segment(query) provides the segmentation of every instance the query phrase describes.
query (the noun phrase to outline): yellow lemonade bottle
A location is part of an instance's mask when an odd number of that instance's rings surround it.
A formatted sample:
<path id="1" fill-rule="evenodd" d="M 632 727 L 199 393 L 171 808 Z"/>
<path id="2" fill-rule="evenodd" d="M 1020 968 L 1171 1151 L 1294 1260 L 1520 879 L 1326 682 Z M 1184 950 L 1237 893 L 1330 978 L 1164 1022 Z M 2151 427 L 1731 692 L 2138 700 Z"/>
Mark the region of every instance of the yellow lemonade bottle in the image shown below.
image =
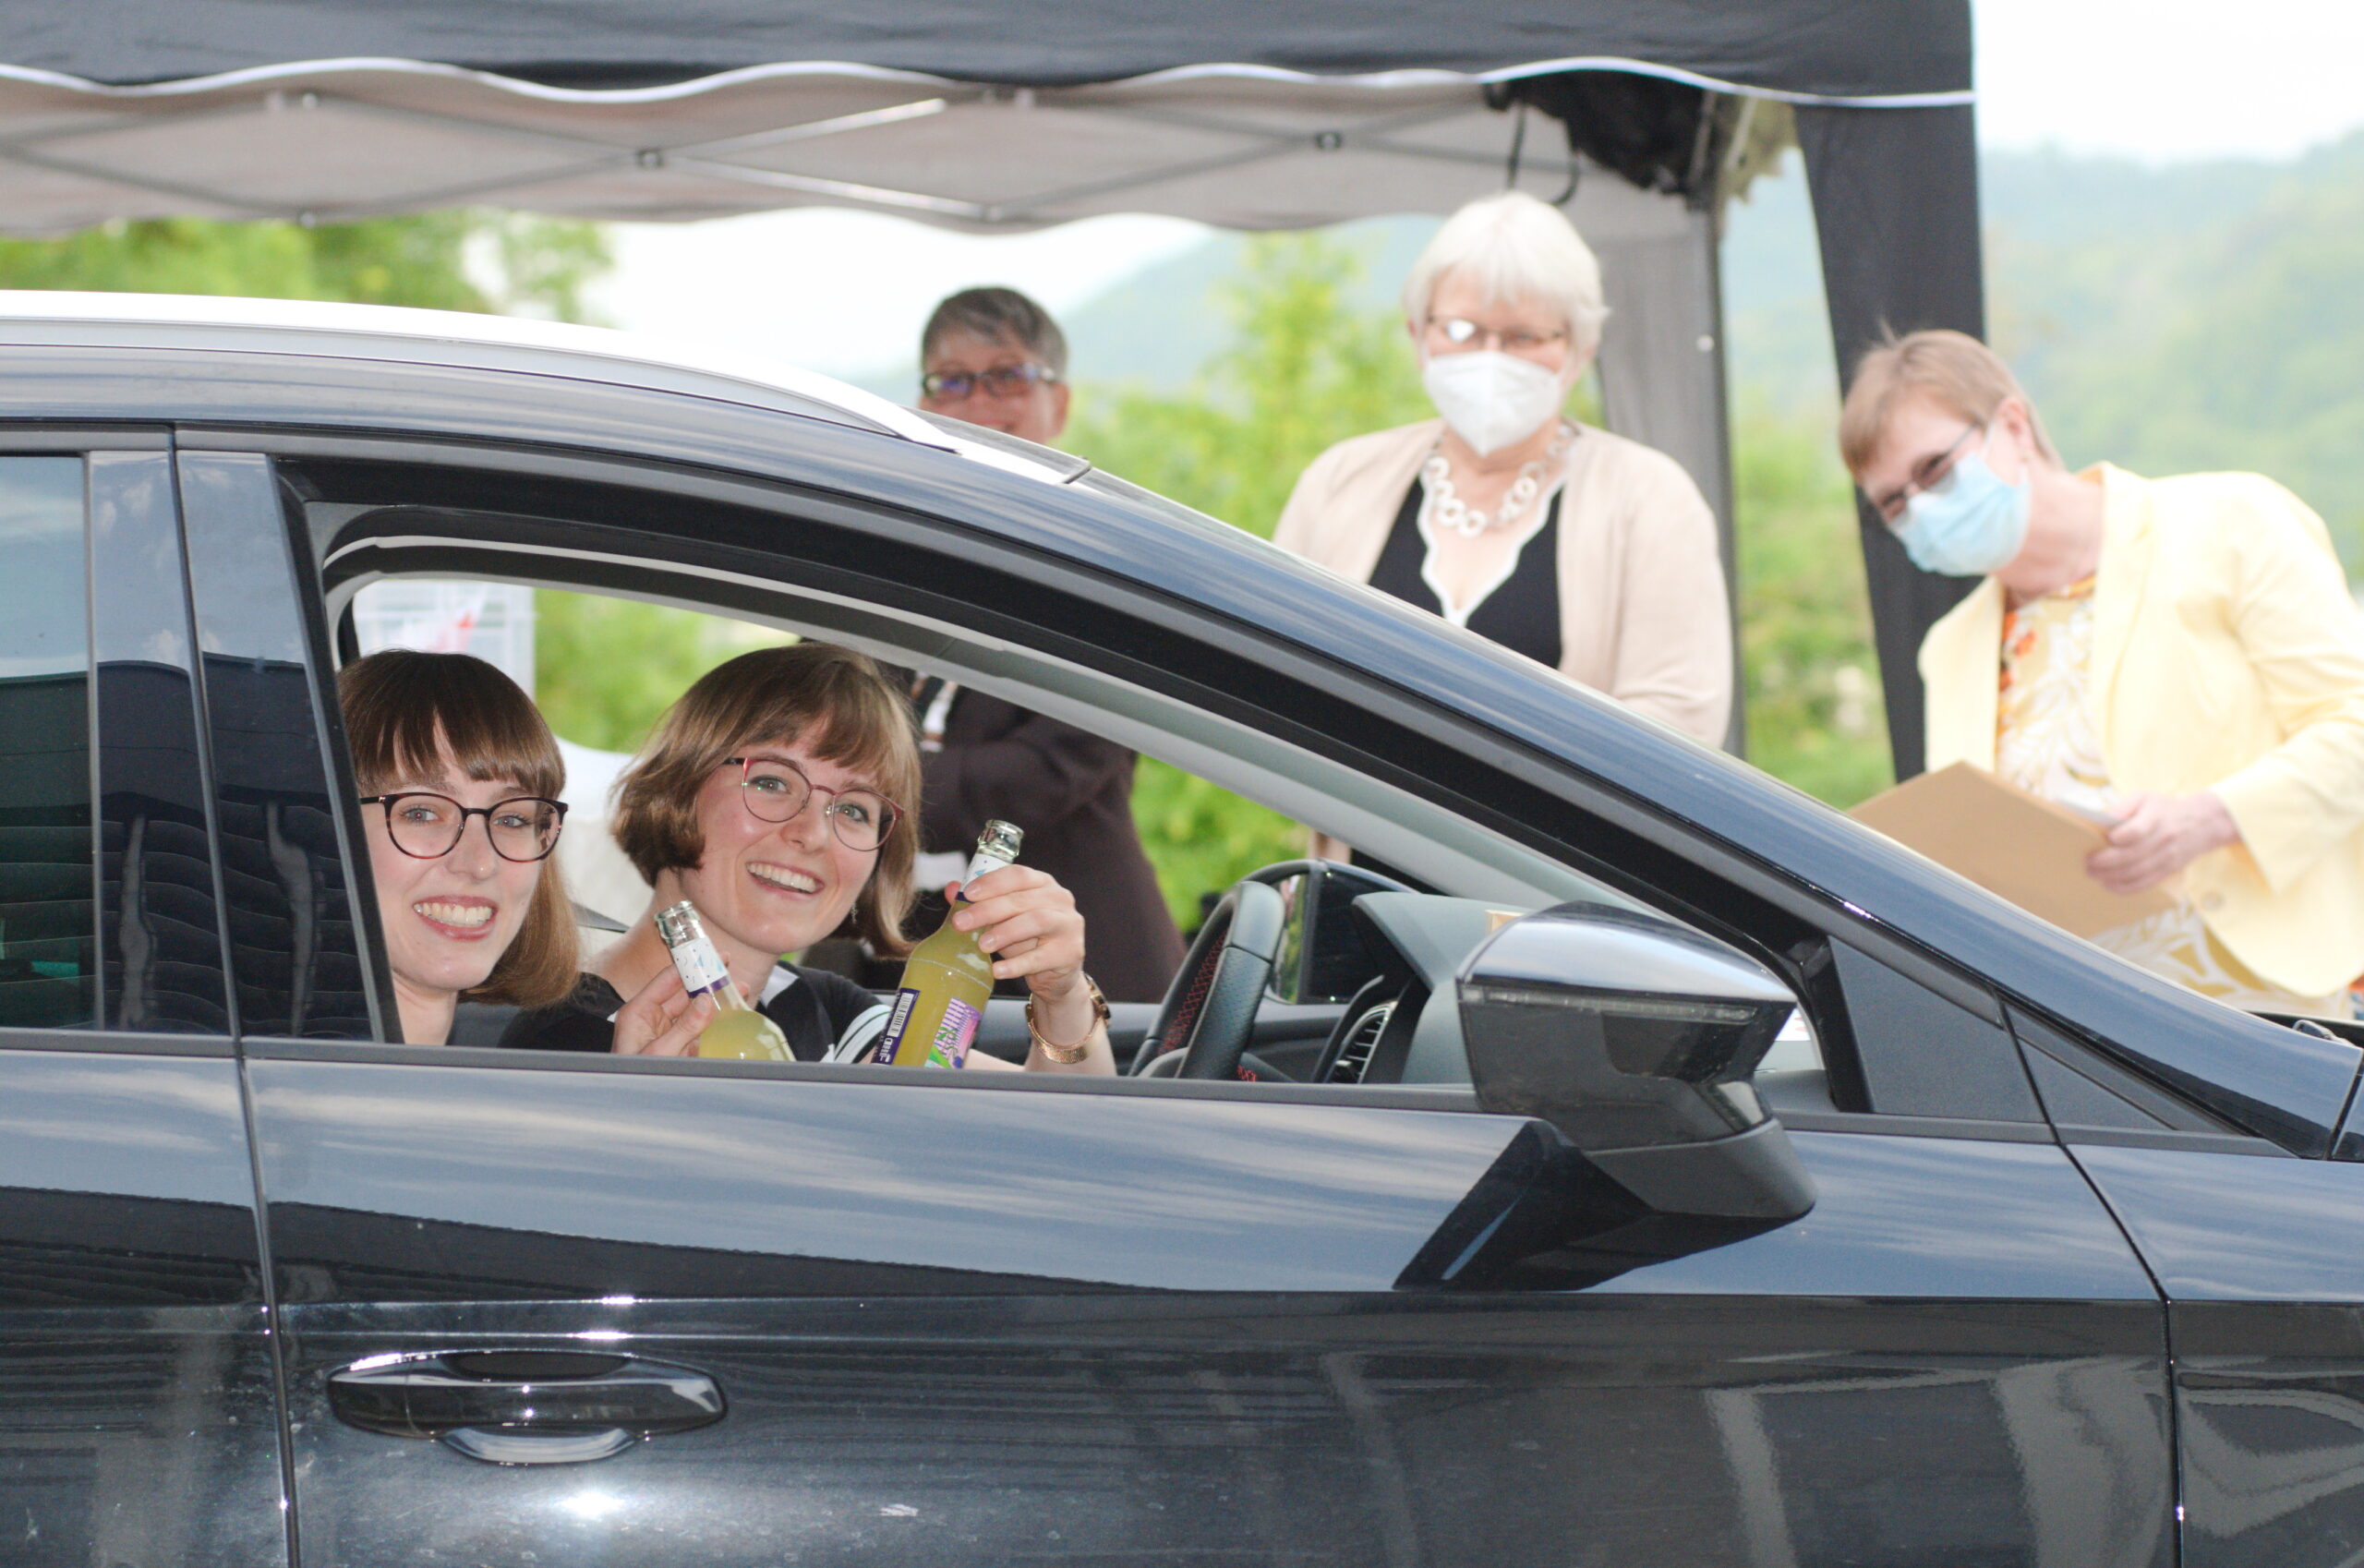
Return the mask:
<path id="1" fill-rule="evenodd" d="M 655 921 L 689 995 L 709 995 L 718 1010 L 698 1037 L 695 1054 L 701 1057 L 786 1062 L 794 1058 L 779 1028 L 771 1019 L 751 1007 L 705 932 L 694 907 L 686 900 L 657 912 Z"/>
<path id="2" fill-rule="evenodd" d="M 954 927 L 949 911 L 943 925 L 911 950 L 889 1017 L 870 1058 L 874 1064 L 908 1067 L 963 1067 L 993 987 L 992 959 L 979 948 L 973 934 Z M 993 871 L 1015 862 L 1022 838 L 1021 830 L 1005 821 L 988 821 L 962 880 L 962 888 Z M 962 896 L 955 899 L 955 909 L 967 900 Z"/>

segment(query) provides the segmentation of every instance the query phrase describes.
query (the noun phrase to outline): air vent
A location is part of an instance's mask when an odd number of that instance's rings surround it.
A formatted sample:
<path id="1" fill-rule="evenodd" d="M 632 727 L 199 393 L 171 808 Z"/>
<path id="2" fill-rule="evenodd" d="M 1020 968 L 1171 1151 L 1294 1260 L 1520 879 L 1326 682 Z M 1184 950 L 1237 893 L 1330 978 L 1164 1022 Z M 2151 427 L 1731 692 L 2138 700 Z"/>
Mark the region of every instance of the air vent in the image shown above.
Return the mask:
<path id="1" fill-rule="evenodd" d="M 1361 1082 L 1377 1044 L 1397 1004 L 1391 1000 L 1372 1007 L 1356 1020 L 1331 1070 L 1330 1081 L 1333 1083 L 1355 1084 Z"/>

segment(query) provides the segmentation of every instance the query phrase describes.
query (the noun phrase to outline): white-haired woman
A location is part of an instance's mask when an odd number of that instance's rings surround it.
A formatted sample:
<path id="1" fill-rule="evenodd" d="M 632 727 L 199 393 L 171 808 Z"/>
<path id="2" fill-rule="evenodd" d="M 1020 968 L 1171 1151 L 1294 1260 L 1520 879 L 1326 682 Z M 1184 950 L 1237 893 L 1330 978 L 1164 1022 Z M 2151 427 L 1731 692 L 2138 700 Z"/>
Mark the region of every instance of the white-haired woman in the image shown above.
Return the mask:
<path id="1" fill-rule="evenodd" d="M 1566 418 L 1562 404 L 1598 348 L 1605 310 L 1597 259 L 1559 210 L 1518 192 L 1471 201 L 1441 226 L 1413 267 L 1403 292 L 1406 320 L 1439 419 L 1351 439 L 1323 452 L 1299 478 L 1274 536 L 1283 547 L 1501 643 L 1713 744 L 1723 741 L 1731 706 L 1731 619 L 1712 513 L 1687 473 L 1663 453 Z"/>

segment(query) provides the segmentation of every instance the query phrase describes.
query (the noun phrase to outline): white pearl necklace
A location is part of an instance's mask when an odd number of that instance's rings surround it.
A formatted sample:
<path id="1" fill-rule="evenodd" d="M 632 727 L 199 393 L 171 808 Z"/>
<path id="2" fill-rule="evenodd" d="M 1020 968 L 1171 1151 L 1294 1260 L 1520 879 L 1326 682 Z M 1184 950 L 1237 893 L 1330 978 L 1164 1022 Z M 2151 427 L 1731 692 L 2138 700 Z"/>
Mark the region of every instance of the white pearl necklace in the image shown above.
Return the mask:
<path id="1" fill-rule="evenodd" d="M 1458 497 L 1450 477 L 1450 464 L 1441 450 L 1434 450 L 1423 464 L 1421 473 L 1428 496 L 1430 521 L 1463 537 L 1473 539 L 1508 527 L 1517 521 L 1542 490 L 1544 474 L 1563 456 L 1574 434 L 1574 427 L 1563 423 L 1546 456 L 1525 464 L 1496 512 L 1491 514 L 1470 507 Z"/>

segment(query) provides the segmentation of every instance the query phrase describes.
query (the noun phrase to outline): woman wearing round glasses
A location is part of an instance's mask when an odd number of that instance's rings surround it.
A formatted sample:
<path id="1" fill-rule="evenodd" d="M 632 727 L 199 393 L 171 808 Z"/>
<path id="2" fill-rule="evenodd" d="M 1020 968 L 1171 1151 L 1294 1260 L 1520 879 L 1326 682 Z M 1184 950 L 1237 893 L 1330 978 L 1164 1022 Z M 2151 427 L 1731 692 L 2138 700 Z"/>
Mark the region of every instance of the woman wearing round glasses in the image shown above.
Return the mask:
<path id="1" fill-rule="evenodd" d="M 1730 615 L 1713 514 L 1687 473 L 1663 453 L 1566 418 L 1562 405 L 1597 350 L 1605 311 L 1597 259 L 1558 210 L 1515 191 L 1468 203 L 1441 227 L 1414 265 L 1404 290 L 1406 324 L 1440 419 L 1352 439 L 1325 452 L 1301 476 L 1274 534 L 1281 546 L 1506 645 L 1714 745 L 1723 742 L 1730 716 L 1732 669 Z"/>
<path id="2" fill-rule="evenodd" d="M 363 822 L 404 1042 L 426 1045 L 446 1043 L 460 999 L 543 1007 L 562 1000 L 576 983 L 577 947 L 571 908 L 551 854 L 563 822 L 563 765 L 552 735 L 527 696 L 495 667 L 465 655 L 386 650 L 356 660 L 340 672 L 339 694 L 363 805 Z"/>
<path id="3" fill-rule="evenodd" d="M 597 959 L 564 1003 L 519 1017 L 502 1041 L 508 1046 L 658 1055 L 687 1054 L 710 1015 L 710 1004 L 687 999 L 653 918 L 656 911 L 688 899 L 744 995 L 778 1024 L 799 1060 L 851 1059 L 885 1013 L 877 998 L 845 977 L 779 961 L 849 925 L 883 955 L 906 951 L 900 932 L 917 838 L 912 814 L 921 773 L 910 707 L 864 655 L 809 642 L 744 654 L 702 677 L 670 708 L 618 786 L 612 833 L 655 893 L 649 911 Z M 1068 892 L 1039 870 L 1018 864 L 977 879 L 954 918 L 994 957 L 996 977 L 1023 979 L 1033 994 L 1040 1038 L 1088 1045 L 1079 1061 L 1055 1061 L 1038 1046 L 1025 1064 L 1031 1069 L 1112 1073 L 1113 1058 L 1084 967 L 1083 923 Z"/>

